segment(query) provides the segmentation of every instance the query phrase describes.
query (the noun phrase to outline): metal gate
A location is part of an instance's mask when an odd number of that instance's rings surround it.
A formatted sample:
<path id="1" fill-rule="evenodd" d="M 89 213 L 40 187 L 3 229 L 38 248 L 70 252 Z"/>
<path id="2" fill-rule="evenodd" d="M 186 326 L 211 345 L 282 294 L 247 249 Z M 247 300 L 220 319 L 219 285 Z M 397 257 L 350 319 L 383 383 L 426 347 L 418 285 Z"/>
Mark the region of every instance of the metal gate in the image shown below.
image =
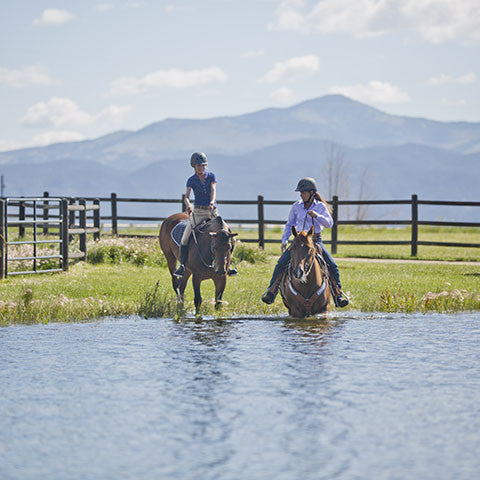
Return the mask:
<path id="1" fill-rule="evenodd" d="M 0 228 L 0 235 L 4 231 L 1 240 L 3 244 L 3 275 L 21 275 L 39 273 L 59 272 L 68 268 L 65 262 L 64 252 L 65 248 L 65 224 L 64 219 L 65 209 L 61 198 L 49 197 L 48 201 L 41 197 L 22 197 L 18 198 L 7 198 L 3 200 L 3 212 Z M 23 245 L 32 245 L 34 249 L 29 249 L 30 255 L 22 256 L 15 256 L 14 246 L 19 247 Z M 42 255 L 38 247 L 55 244 L 58 248 L 58 253 Z M 27 262 L 31 262 L 32 269 L 22 269 L 12 271 L 11 262 Z M 41 261 L 58 259 L 58 268 L 42 268 Z M 58 214 L 50 214 L 57 209 Z M 44 238 L 49 235 L 53 238 Z M 16 229 L 17 235 L 13 237 Z M 41 239 L 37 238 L 42 234 Z"/>

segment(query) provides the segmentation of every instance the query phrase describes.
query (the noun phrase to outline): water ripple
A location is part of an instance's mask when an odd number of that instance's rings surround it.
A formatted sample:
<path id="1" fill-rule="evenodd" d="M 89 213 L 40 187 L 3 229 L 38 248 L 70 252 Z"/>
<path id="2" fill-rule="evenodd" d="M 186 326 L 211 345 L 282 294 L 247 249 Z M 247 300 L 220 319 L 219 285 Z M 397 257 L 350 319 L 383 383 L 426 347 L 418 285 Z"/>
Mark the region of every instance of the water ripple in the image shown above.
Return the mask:
<path id="1" fill-rule="evenodd" d="M 300 321 L 284 317 L 187 320 L 129 318 L 88 324 L 7 327 L 0 330 L 0 478 L 9 479 L 171 478 L 176 479 L 279 479 L 379 478 L 472 479 L 480 469 L 480 419 L 478 401 L 480 393 L 480 319 L 478 314 L 453 315 L 382 315 L 347 313 Z"/>

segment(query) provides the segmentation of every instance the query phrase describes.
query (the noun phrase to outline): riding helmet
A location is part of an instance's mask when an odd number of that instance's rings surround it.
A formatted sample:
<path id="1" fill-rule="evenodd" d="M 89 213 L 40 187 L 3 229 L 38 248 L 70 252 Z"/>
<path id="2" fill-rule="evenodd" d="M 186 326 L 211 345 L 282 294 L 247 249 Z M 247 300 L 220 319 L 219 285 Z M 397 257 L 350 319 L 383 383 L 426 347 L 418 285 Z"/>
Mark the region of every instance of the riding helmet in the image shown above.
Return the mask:
<path id="1" fill-rule="evenodd" d="M 298 183 L 296 189 L 294 190 L 300 192 L 307 191 L 313 191 L 317 192 L 318 188 L 317 187 L 316 180 L 310 177 L 305 177 L 307 178 L 302 178 Z"/>
<path id="2" fill-rule="evenodd" d="M 208 163 L 206 154 L 202 152 L 196 152 L 192 154 L 191 159 L 191 166 L 194 167 L 197 165 L 205 165 L 205 167 Z"/>

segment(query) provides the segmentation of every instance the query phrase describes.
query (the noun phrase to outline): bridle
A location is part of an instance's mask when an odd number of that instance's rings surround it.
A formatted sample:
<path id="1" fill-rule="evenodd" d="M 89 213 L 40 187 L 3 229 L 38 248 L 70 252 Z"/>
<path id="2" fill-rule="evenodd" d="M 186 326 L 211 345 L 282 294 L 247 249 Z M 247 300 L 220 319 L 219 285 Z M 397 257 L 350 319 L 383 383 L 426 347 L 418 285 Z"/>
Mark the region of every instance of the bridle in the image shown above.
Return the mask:
<path id="1" fill-rule="evenodd" d="M 201 224 L 192 229 L 192 233 L 199 257 L 203 265 L 208 268 L 212 268 L 215 270 L 216 266 L 215 251 L 213 243 L 213 238 L 210 244 L 210 255 L 211 259 L 210 264 L 206 262 L 201 252 L 198 242 L 196 234 L 196 230 L 200 231 L 201 233 L 205 233 L 205 230 L 203 231 L 198 228 Z M 227 248 L 227 252 L 223 258 L 223 262 L 226 263 L 231 251 L 231 247 Z M 223 232 L 228 235 L 228 231 L 222 229 L 215 233 Z"/>
<path id="2" fill-rule="evenodd" d="M 322 295 L 326 289 L 328 283 L 325 276 L 322 274 L 322 283 L 320 287 L 309 297 L 305 297 L 293 287 L 292 282 L 292 264 L 291 262 L 288 271 L 287 279 L 288 283 L 288 288 L 293 295 L 300 301 L 304 307 L 307 315 L 311 314 L 313 306 L 315 303 Z M 317 258 L 315 250 L 315 247 L 313 247 L 313 254 L 309 255 L 313 257 L 311 261 L 307 272 L 304 272 L 303 276 L 306 278 L 310 273 Z M 319 265 L 323 273 L 322 264 L 319 261 Z"/>

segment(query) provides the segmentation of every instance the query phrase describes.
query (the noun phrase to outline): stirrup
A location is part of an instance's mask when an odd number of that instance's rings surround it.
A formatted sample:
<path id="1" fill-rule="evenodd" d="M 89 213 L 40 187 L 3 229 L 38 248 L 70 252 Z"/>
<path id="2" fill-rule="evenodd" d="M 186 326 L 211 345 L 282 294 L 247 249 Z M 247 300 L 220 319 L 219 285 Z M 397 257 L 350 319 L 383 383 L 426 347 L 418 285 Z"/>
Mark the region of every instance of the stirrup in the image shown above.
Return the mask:
<path id="1" fill-rule="evenodd" d="M 339 295 L 334 296 L 334 302 L 335 306 L 339 308 L 343 308 L 347 306 L 349 304 L 349 300 L 347 296 L 341 291 L 340 291 Z"/>
<path id="2" fill-rule="evenodd" d="M 180 264 L 178 268 L 177 268 L 173 274 L 174 276 L 178 278 L 182 278 L 184 276 L 185 272 L 185 266 L 182 264 Z"/>
<path id="3" fill-rule="evenodd" d="M 227 275 L 229 276 L 233 276 L 238 274 L 238 270 L 235 268 L 230 268 L 228 271 Z"/>

